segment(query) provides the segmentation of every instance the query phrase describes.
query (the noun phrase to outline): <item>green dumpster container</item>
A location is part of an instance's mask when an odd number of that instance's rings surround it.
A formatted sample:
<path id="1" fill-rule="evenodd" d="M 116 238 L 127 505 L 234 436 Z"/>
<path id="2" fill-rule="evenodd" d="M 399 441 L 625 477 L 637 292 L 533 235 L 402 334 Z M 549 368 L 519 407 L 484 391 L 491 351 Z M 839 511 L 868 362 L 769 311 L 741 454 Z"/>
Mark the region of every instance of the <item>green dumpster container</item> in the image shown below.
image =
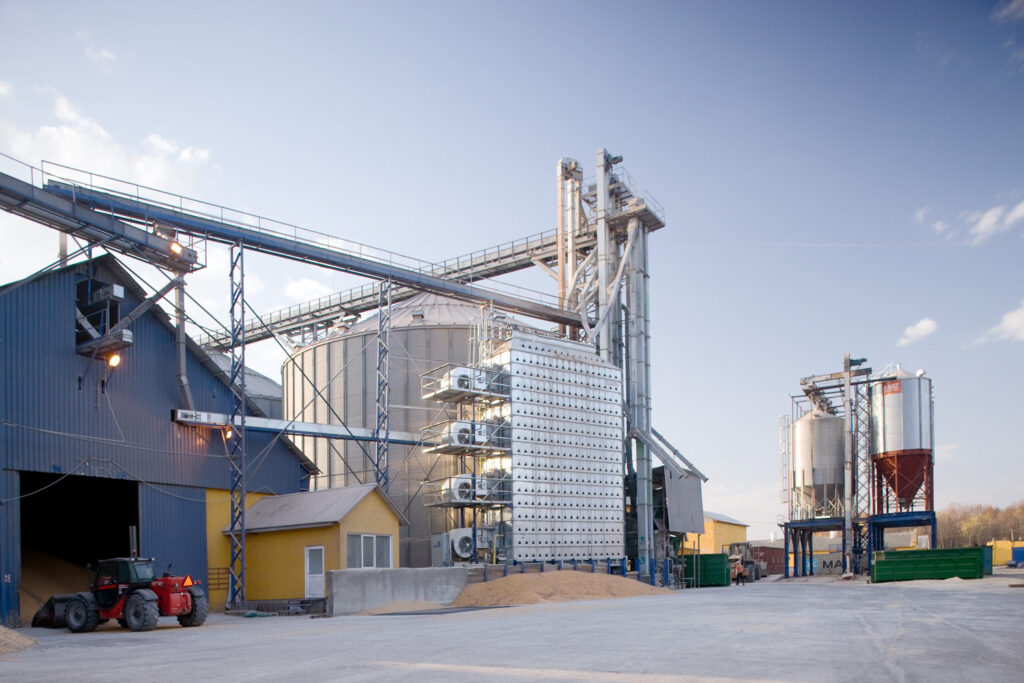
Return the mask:
<path id="1" fill-rule="evenodd" d="M 873 554 L 872 575 L 872 583 L 925 579 L 943 579 L 957 577 L 965 579 L 983 578 L 984 568 L 984 551 L 979 546 L 969 548 L 908 550 L 900 551 L 878 551 Z"/>
<path id="2" fill-rule="evenodd" d="M 727 554 L 721 553 L 714 554 L 686 555 L 686 562 L 684 577 L 693 582 L 695 570 L 699 563 L 699 584 L 693 584 L 701 587 L 720 586 L 728 586 L 731 580 L 730 565 Z"/>

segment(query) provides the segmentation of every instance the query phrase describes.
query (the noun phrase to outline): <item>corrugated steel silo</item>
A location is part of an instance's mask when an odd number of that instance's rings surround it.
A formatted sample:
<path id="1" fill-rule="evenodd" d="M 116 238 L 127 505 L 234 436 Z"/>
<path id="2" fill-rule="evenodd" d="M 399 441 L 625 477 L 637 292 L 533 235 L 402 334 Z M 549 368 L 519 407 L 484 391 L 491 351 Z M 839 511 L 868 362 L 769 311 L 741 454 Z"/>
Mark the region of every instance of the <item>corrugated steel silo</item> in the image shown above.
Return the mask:
<path id="1" fill-rule="evenodd" d="M 793 453 L 791 479 L 795 509 L 800 518 L 833 517 L 841 515 L 844 490 L 844 448 L 843 437 L 844 421 L 841 417 L 819 410 L 815 410 L 804 415 L 792 424 Z"/>
<path id="2" fill-rule="evenodd" d="M 871 458 L 876 470 L 876 514 L 909 510 L 924 486 L 924 509 L 933 509 L 931 483 L 933 466 L 932 391 L 931 379 L 920 373 L 916 375 L 898 369 L 894 376 L 871 384 Z M 895 502 L 897 510 L 887 509 L 887 502 Z"/>
<path id="3" fill-rule="evenodd" d="M 377 317 L 372 315 L 341 333 L 298 350 L 283 366 L 284 418 L 374 429 L 376 420 Z M 476 305 L 425 293 L 391 307 L 390 358 L 390 404 L 389 427 L 392 432 L 416 432 L 437 420 L 442 408 L 436 402 L 421 400 L 421 374 L 445 363 L 464 364 L 468 361 L 473 324 L 480 319 L 480 308 Z M 391 444 L 389 462 L 389 496 L 411 522 L 403 532 L 400 561 L 402 566 L 430 566 L 431 516 L 435 530 L 442 528 L 440 510 L 424 507 L 422 482 L 456 474 L 451 456 L 423 453 L 421 449 Z M 309 437 L 294 437 L 298 445 L 322 472 L 310 483 L 313 490 L 374 482 L 374 476 L 370 458 L 374 451 L 374 444 Z"/>

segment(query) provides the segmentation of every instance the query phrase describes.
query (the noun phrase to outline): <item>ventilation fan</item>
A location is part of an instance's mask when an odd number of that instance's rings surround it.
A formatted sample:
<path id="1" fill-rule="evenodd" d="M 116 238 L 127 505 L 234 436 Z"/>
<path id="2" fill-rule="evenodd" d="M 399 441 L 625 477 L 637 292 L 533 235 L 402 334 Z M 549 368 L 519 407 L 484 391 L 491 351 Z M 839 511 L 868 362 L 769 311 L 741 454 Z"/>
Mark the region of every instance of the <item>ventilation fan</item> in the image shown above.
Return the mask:
<path id="1" fill-rule="evenodd" d="M 465 367 L 456 367 L 451 369 L 448 376 L 450 387 L 462 390 L 470 390 L 473 386 L 474 372 L 471 368 Z"/>
<path id="2" fill-rule="evenodd" d="M 474 553 L 473 529 L 469 528 L 452 529 L 449 533 L 449 537 L 451 541 L 453 555 L 457 556 L 462 559 L 470 559 Z"/>
<path id="3" fill-rule="evenodd" d="M 474 500 L 474 489 L 471 475 L 467 474 L 462 474 L 451 478 L 446 483 L 447 494 L 446 498 L 451 501 L 458 502 L 468 502 Z"/>
<path id="4" fill-rule="evenodd" d="M 473 444 L 474 440 L 474 431 L 472 422 L 464 421 L 459 421 L 452 424 L 450 428 L 450 433 L 452 444 L 467 446 Z"/>

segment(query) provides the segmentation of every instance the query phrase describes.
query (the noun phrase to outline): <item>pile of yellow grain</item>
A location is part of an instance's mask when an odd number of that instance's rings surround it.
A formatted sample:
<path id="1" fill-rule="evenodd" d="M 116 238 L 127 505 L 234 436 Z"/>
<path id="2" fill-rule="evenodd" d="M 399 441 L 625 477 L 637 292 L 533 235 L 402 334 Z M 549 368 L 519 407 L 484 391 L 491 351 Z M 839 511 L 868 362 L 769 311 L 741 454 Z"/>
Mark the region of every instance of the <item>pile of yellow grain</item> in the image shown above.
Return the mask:
<path id="1" fill-rule="evenodd" d="M 653 587 L 633 579 L 606 574 L 562 570 L 525 574 L 512 574 L 506 577 L 482 583 L 468 585 L 451 605 L 455 607 L 482 607 L 504 605 L 522 605 L 539 603 L 629 597 L 652 595 L 663 595 L 669 592 L 666 588 Z"/>
<path id="2" fill-rule="evenodd" d="M 21 607 L 20 614 L 22 625 L 28 625 L 36 611 L 54 594 L 65 594 L 88 590 L 94 574 L 84 568 L 31 549 L 22 549 L 22 570 L 20 588 L 20 597 Z"/>
<path id="3" fill-rule="evenodd" d="M 34 645 L 36 641 L 13 630 L 0 626 L 0 655 L 7 654 L 21 650 Z"/>

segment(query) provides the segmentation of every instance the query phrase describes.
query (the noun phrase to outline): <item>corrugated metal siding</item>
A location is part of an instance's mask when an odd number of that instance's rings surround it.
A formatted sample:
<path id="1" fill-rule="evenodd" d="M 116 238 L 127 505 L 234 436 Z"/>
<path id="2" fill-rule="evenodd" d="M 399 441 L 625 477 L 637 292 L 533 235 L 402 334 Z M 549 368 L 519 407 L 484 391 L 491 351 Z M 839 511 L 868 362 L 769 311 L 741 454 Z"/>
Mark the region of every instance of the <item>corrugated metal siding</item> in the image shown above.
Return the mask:
<path id="1" fill-rule="evenodd" d="M 141 556 L 155 558 L 154 568 L 160 574 L 171 564 L 173 574 L 180 575 L 190 573 L 193 578 L 207 582 L 206 505 L 204 488 L 140 483 L 138 492 L 139 510 L 139 551 Z"/>
<path id="2" fill-rule="evenodd" d="M 18 577 L 20 573 L 21 557 L 20 502 L 18 498 L 20 494 L 20 480 L 17 472 L 5 469 L 0 471 L 0 508 L 0 621 L 4 626 L 15 627 L 20 614 L 19 587 Z"/>
<path id="3" fill-rule="evenodd" d="M 142 551 L 187 570 L 186 565 L 200 567 L 205 577 L 205 507 L 187 499 L 203 499 L 205 488 L 230 488 L 224 444 L 218 431 L 182 426 L 171 422 L 171 409 L 182 407 L 177 382 L 173 331 L 151 311 L 133 323 L 134 344 L 122 352 L 123 362 L 112 372 L 102 362 L 75 354 L 75 288 L 84 264 L 79 264 L 11 290 L 0 290 L 0 465 L 3 469 L 0 493 L 5 500 L 18 496 L 18 470 L 83 475 L 140 481 L 140 502 Z M 249 434 L 247 444 L 251 461 L 250 490 L 284 494 L 305 489 L 309 479 L 297 456 L 271 434 Z M 0 506 L 0 619 L 8 623 L 18 618 L 17 593 L 20 580 L 20 515 L 17 501 Z M 230 412 L 233 399 L 227 387 L 191 353 L 186 361 L 196 410 Z M 97 279 L 129 285 L 98 259 Z M 121 314 L 126 314 L 141 301 L 128 290 Z M 183 497 L 157 493 L 154 485 Z"/>
<path id="4" fill-rule="evenodd" d="M 57 472 L 217 488 L 229 488 L 229 472 L 220 435 L 214 430 L 181 426 L 170 421 L 170 409 L 182 406 L 177 382 L 173 332 L 152 315 L 144 315 L 132 325 L 134 344 L 122 352 L 123 362 L 110 372 L 104 362 L 75 355 L 74 321 L 75 272 L 67 269 L 0 296 L 0 354 L 5 374 L 0 402 L 0 426 L 4 433 L 4 466 L 8 469 Z M 304 474 L 295 456 L 277 443 L 257 471 L 252 487 L 279 493 L 299 490 Z M 187 367 L 197 410 L 230 412 L 232 400 L 227 388 L 190 353 Z M 254 457 L 272 440 L 270 435 L 250 435 L 248 452 Z M 140 302 L 129 293 L 121 309 L 125 314 Z M 100 271 L 98 279 L 116 281 L 112 273 Z"/>

